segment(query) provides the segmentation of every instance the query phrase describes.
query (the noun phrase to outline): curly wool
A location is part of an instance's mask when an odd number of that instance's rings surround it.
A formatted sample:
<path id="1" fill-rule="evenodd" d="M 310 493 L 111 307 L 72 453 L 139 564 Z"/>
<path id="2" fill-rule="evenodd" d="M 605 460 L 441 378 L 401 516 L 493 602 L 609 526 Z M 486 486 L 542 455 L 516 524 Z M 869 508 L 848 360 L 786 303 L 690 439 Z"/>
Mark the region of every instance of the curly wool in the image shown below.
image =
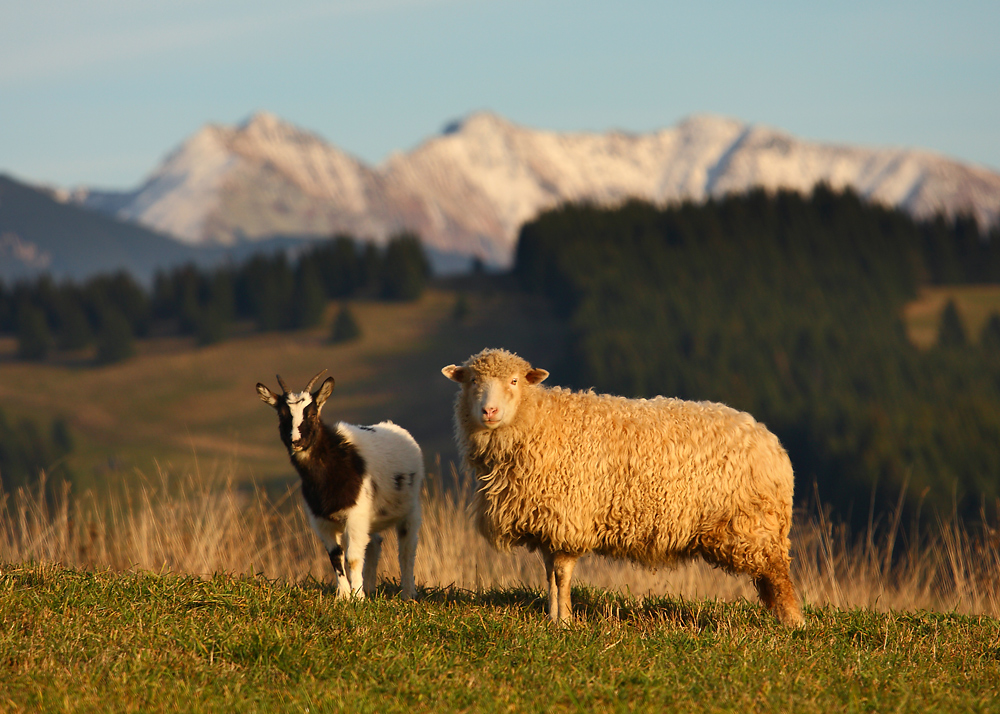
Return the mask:
<path id="1" fill-rule="evenodd" d="M 510 424 L 491 431 L 480 428 L 466 405 L 464 385 L 456 400 L 456 436 L 465 465 L 482 484 L 475 506 L 480 531 L 498 548 L 525 545 L 576 554 L 592 552 L 629 559 L 650 566 L 670 565 L 698 555 L 727 570 L 758 576 L 782 562 L 787 569 L 794 475 L 788 456 L 776 437 L 749 415 L 720 404 L 667 398 L 633 399 L 524 384 L 516 415 Z M 478 375 L 501 378 L 532 369 L 528 362 L 504 350 L 486 350 L 470 358 L 464 365 Z"/>

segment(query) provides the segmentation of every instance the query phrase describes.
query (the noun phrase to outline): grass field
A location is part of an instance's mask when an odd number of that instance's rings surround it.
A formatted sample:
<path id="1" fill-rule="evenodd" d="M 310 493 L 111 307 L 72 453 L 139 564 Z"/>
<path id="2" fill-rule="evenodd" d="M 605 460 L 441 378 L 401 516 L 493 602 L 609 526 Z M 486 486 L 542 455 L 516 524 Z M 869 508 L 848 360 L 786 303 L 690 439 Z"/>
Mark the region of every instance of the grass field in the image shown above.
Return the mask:
<path id="1" fill-rule="evenodd" d="M 575 588 L 577 621 L 566 627 L 551 626 L 543 617 L 540 592 L 522 587 L 483 590 L 423 589 L 417 602 L 402 603 L 390 585 L 366 602 L 335 601 L 328 586 L 314 581 L 292 584 L 255 577 L 216 576 L 210 580 L 136 572 L 117 574 L 29 565 L 3 568 L 0 577 L 0 709 L 7 711 L 363 711 L 790 711 L 997 712 L 1000 680 L 1000 626 L 994 618 L 924 612 L 880 613 L 862 609 L 808 608 L 806 628 L 785 630 L 753 604 L 649 598 L 642 601 L 602 591 Z"/>

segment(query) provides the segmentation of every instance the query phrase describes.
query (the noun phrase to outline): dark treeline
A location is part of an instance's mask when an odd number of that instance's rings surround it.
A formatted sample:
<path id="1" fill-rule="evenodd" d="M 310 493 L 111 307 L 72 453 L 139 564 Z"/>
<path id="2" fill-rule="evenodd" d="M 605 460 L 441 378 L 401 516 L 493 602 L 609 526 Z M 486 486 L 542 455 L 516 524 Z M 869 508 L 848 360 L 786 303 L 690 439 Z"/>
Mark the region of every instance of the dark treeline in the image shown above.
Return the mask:
<path id="1" fill-rule="evenodd" d="M 572 325 L 572 356 L 560 371 L 560 383 L 635 396 L 666 395 L 720 401 L 750 412 L 780 435 L 797 471 L 797 500 L 810 500 L 814 481 L 824 502 L 858 523 L 866 521 L 872 497 L 879 512 L 896 501 L 906 483 L 907 503 L 978 510 L 980 499 L 1000 497 L 1000 334 L 1000 316 L 993 315 L 980 341 L 944 334 L 951 328 L 943 327 L 939 346 L 921 353 L 907 341 L 901 308 L 926 284 L 1000 282 L 1000 234 L 982 235 L 973 220 L 916 222 L 901 212 L 866 204 L 856 194 L 819 187 L 810 195 L 761 192 L 661 210 L 635 201 L 614 210 L 572 205 L 548 212 L 522 229 L 514 271 L 525 289 L 546 294 Z"/>
<path id="2" fill-rule="evenodd" d="M 418 237 L 407 233 L 394 237 L 382 248 L 343 236 L 310 247 L 294 261 L 283 254 L 257 255 L 243 264 L 207 270 L 186 266 L 156 275 L 151 292 L 144 289 L 126 273 L 96 277 L 84 283 L 56 283 L 48 277 L 17 284 L 8 290 L 0 283 L 0 332 L 17 334 L 18 357 L 28 360 L 43 360 L 55 351 L 91 350 L 98 364 L 120 361 L 133 353 L 135 339 L 155 334 L 193 335 L 201 345 L 225 339 L 236 322 L 249 323 L 256 330 L 281 330 L 313 327 L 320 323 L 328 300 L 360 297 L 391 300 L 411 300 L 420 297 L 431 271 Z M 0 486 L 7 492 L 34 481 L 40 472 L 72 479 L 62 460 L 72 450 L 72 438 L 65 420 L 57 419 L 45 427 L 28 420 L 11 421 L 0 410 Z M 331 341 L 344 341 L 356 338 L 361 332 L 347 306 L 342 306 L 331 330 Z"/>
<path id="3" fill-rule="evenodd" d="M 8 290 L 0 283 L 0 331 L 17 335 L 19 358 L 31 360 L 43 359 L 55 351 L 70 351 L 95 347 L 97 363 L 115 362 L 132 355 L 135 338 L 156 334 L 194 335 L 200 345 L 226 339 L 236 321 L 248 322 L 261 331 L 307 328 L 319 325 L 328 299 L 359 297 L 409 301 L 420 296 L 431 271 L 418 237 L 406 232 L 391 239 L 384 247 L 359 243 L 344 235 L 311 247 L 293 261 L 283 253 L 255 256 L 244 263 L 207 270 L 188 265 L 156 275 L 151 292 L 143 289 L 126 273 L 96 277 L 82 284 L 68 282 L 56 284 L 50 277 L 19 283 Z"/>
<path id="4" fill-rule="evenodd" d="M 32 420 L 13 421 L 0 409 L 0 489 L 7 494 L 13 493 L 16 489 L 37 483 L 38 475 L 41 471 L 71 481 L 72 475 L 61 459 L 73 449 L 73 440 L 66 421 L 60 418 L 55 418 L 47 428 L 41 428 Z"/>

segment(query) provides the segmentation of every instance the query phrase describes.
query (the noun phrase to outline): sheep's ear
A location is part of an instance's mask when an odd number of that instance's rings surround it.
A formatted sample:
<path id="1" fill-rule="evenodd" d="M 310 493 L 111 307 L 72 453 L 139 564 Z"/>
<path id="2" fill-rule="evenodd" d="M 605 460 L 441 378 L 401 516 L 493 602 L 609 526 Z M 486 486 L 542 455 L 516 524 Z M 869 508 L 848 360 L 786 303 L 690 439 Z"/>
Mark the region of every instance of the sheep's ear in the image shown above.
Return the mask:
<path id="1" fill-rule="evenodd" d="M 452 364 L 441 369 L 442 374 L 454 382 L 461 383 L 467 381 L 468 372 L 467 368 Z"/>
<path id="2" fill-rule="evenodd" d="M 256 389 L 262 401 L 272 406 L 276 406 L 278 398 L 268 387 L 261 383 L 257 383 Z"/>
<path id="3" fill-rule="evenodd" d="M 320 388 L 313 398 L 317 406 L 317 409 L 321 409 L 326 400 L 331 396 L 335 383 L 334 377 L 328 377 L 322 384 Z"/>
<path id="4" fill-rule="evenodd" d="M 549 376 L 549 372 L 543 369 L 533 368 L 526 373 L 525 378 L 529 384 L 534 385 L 542 382 Z"/>

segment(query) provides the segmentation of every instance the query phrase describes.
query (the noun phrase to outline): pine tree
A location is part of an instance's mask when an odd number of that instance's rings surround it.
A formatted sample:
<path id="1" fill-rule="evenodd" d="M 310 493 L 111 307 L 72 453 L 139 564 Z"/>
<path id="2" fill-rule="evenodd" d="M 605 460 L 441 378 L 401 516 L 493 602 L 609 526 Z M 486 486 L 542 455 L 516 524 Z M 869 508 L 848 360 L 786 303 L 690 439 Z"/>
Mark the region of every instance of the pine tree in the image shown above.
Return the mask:
<path id="1" fill-rule="evenodd" d="M 416 300 L 422 293 L 430 273 L 430 267 L 418 237 L 412 233 L 404 233 L 392 238 L 386 249 L 383 268 L 381 296 L 386 299 L 408 301 Z"/>
<path id="2" fill-rule="evenodd" d="M 121 312 L 115 306 L 105 306 L 101 318 L 101 325 L 97 338 L 97 348 L 96 363 L 101 364 L 109 364 L 122 361 L 132 356 L 135 350 L 133 333 L 129 322 Z"/>
<path id="3" fill-rule="evenodd" d="M 938 336 L 938 346 L 944 348 L 952 348 L 961 347 L 967 344 L 967 337 L 956 305 L 954 300 L 949 300 L 942 313 Z"/>
<path id="4" fill-rule="evenodd" d="M 465 293 L 460 293 L 457 297 L 452 312 L 452 319 L 458 323 L 463 323 L 467 318 L 470 312 L 470 308 L 468 299 Z"/>
<path id="5" fill-rule="evenodd" d="M 53 338 L 44 311 L 32 304 L 24 302 L 19 307 L 17 317 L 18 358 L 29 360 L 42 360 L 48 355 L 53 346 Z"/>
<path id="6" fill-rule="evenodd" d="M 1000 355 L 1000 313 L 993 312 L 984 326 L 980 335 L 980 347 L 984 350 L 992 354 Z"/>
<path id="7" fill-rule="evenodd" d="M 305 256 L 299 263 L 296 273 L 296 279 L 295 290 L 291 306 L 293 313 L 290 317 L 289 324 L 296 328 L 309 328 L 318 325 L 322 319 L 326 303 L 324 287 L 316 264 Z"/>
<path id="8" fill-rule="evenodd" d="M 82 305 L 82 296 L 75 292 L 63 295 L 58 314 L 58 326 L 56 332 L 56 340 L 59 350 L 74 350 L 84 348 L 93 341 L 93 333 L 87 316 Z"/>
<path id="9" fill-rule="evenodd" d="M 221 309 L 214 305 L 210 304 L 201 309 L 194 329 L 196 341 L 199 346 L 205 346 L 223 341 L 228 337 L 229 329 L 229 322 L 225 317 Z"/>
<path id="10" fill-rule="evenodd" d="M 341 307 L 332 325 L 330 337 L 330 343 L 341 343 L 351 341 L 357 339 L 361 336 L 361 330 L 353 314 L 345 302 Z"/>

